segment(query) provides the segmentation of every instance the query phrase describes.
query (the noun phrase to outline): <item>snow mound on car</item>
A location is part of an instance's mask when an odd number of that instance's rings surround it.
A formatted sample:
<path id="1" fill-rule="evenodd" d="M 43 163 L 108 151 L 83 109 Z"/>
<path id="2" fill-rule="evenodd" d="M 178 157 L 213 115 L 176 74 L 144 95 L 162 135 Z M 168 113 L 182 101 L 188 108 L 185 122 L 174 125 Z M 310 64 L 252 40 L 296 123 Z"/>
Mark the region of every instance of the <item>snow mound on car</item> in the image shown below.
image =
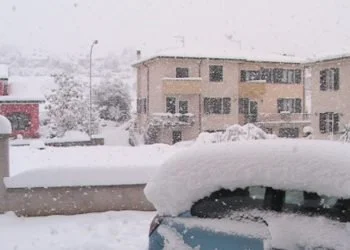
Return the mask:
<path id="1" fill-rule="evenodd" d="M 350 198 L 350 145 L 337 142 L 309 140 L 265 140 L 232 142 L 216 144 L 208 144 L 190 148 L 176 154 L 163 164 L 156 174 L 148 183 L 145 189 L 146 196 L 154 205 L 160 214 L 171 215 L 175 216 L 182 212 L 188 211 L 194 202 L 209 195 L 213 192 L 222 188 L 234 190 L 235 188 L 256 185 L 270 186 L 275 188 L 301 190 L 332 196 Z"/>

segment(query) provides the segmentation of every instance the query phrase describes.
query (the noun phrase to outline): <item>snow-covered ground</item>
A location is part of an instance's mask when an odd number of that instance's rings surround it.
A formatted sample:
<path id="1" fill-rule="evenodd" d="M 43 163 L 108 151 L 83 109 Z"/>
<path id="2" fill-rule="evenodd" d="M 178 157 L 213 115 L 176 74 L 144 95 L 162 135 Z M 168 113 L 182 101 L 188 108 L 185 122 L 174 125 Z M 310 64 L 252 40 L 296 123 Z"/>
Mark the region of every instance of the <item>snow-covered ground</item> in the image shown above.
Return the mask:
<path id="1" fill-rule="evenodd" d="M 110 212 L 68 216 L 55 216 L 43 217 L 21 218 L 17 217 L 12 213 L 8 213 L 0 216 L 0 249 L 3 250 L 97 250 L 143 250 L 147 249 L 149 224 L 156 213 L 152 212 L 146 212 L 128 211 L 114 212 Z"/>

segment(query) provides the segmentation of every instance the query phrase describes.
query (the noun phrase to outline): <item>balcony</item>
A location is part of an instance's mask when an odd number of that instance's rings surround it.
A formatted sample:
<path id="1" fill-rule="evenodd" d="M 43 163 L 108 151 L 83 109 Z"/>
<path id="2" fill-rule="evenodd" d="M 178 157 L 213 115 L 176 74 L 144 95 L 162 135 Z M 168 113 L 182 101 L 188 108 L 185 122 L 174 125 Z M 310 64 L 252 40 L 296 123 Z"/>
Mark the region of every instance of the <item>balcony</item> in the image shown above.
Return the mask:
<path id="1" fill-rule="evenodd" d="M 162 79 L 163 83 L 163 94 L 168 95 L 180 94 L 184 95 L 199 94 L 201 93 L 201 88 L 202 78 L 194 77 L 190 77 L 192 78 L 164 78 Z"/>
<path id="2" fill-rule="evenodd" d="M 294 123 L 304 123 L 306 124 L 311 122 L 311 114 L 307 113 L 260 113 L 258 114 L 245 114 L 244 117 L 244 123 L 254 123 L 265 124 L 269 124 Z"/>
<path id="3" fill-rule="evenodd" d="M 193 114 L 189 113 L 184 114 L 176 113 L 175 114 L 169 113 L 154 113 L 151 115 L 150 124 L 151 124 L 156 127 L 178 127 L 193 126 L 195 122 L 195 117 Z"/>

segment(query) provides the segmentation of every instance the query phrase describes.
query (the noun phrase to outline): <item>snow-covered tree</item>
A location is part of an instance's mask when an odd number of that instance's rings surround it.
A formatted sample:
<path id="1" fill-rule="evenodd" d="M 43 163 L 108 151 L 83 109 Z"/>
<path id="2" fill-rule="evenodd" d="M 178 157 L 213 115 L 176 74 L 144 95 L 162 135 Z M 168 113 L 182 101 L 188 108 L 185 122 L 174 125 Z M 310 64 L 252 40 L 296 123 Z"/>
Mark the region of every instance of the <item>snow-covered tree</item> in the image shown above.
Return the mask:
<path id="1" fill-rule="evenodd" d="M 120 122 L 124 122 L 130 119 L 130 113 L 131 99 L 129 91 L 128 86 L 119 79 L 107 78 L 100 83 L 94 92 L 95 96 L 95 103 L 98 108 L 100 118 L 107 120 L 115 121 Z"/>
<path id="2" fill-rule="evenodd" d="M 62 137 L 65 133 L 65 132 L 74 130 L 89 133 L 90 127 L 90 117 L 89 98 L 84 93 L 88 92 L 82 83 L 78 82 L 71 76 L 64 74 L 56 74 L 53 75 L 56 86 L 56 88 L 52 89 L 50 94 L 46 96 L 47 102 L 46 108 L 49 121 L 49 131 L 50 137 Z M 98 115 L 94 106 L 91 113 L 92 114 L 91 129 L 92 134 L 97 132 L 98 126 Z"/>

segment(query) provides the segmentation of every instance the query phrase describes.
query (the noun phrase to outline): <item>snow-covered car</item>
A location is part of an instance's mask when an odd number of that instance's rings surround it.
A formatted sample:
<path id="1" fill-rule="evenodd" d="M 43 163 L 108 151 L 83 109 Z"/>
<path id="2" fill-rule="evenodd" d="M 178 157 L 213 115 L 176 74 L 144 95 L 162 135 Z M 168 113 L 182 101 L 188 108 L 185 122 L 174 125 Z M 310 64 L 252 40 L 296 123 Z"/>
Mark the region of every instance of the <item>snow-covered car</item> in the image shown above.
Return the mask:
<path id="1" fill-rule="evenodd" d="M 323 249 L 346 250 L 350 247 L 350 145 L 338 142 L 305 140 L 277 140 L 246 141 L 205 145 L 189 148 L 179 153 L 168 160 L 146 186 L 145 193 L 157 210 L 158 215 L 151 225 L 149 244 L 149 249 L 246 249 L 234 247 L 234 235 L 248 237 L 255 240 L 259 238 L 265 242 L 265 248 L 269 247 L 268 240 L 270 232 L 272 249 L 302 249 L 307 250 Z M 266 220 L 268 231 L 262 226 L 255 232 L 256 227 L 245 224 L 237 218 L 256 218 L 256 222 Z M 232 240 L 226 242 L 220 239 L 224 235 Z M 261 243 L 259 247 L 251 247 L 247 249 L 260 249 Z"/>

